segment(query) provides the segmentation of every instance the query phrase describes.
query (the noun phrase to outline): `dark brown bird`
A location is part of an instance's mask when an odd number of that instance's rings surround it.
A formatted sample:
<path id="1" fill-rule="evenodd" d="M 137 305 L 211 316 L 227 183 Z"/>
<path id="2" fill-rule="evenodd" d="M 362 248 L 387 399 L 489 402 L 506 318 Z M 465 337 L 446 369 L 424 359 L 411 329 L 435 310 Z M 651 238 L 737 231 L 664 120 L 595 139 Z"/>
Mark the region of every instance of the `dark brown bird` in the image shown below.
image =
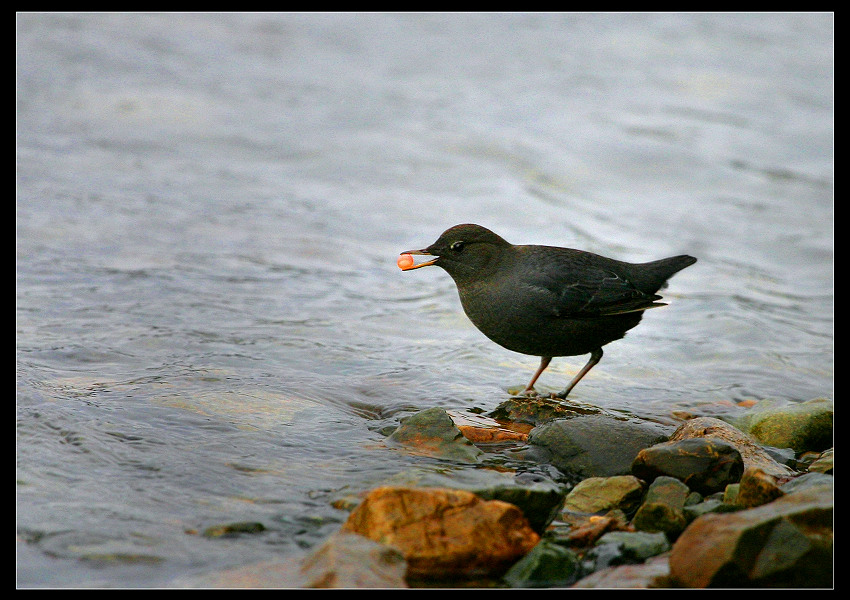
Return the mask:
<path id="1" fill-rule="evenodd" d="M 676 272 L 696 262 L 696 258 L 682 255 L 645 263 L 633 264 L 574 249 L 536 245 L 513 245 L 482 226 L 464 223 L 448 229 L 431 245 L 424 249 L 408 251 L 400 254 L 435 256 L 431 261 L 413 265 L 411 256 L 399 260 L 399 266 L 406 271 L 432 265 L 442 267 L 455 281 L 464 311 L 473 324 L 491 340 L 512 351 L 541 357 L 540 365 L 523 394 L 535 395 L 534 385 L 553 357 L 590 354 L 590 359 L 562 392 L 552 397 L 566 398 L 575 386 L 602 357 L 604 345 L 621 338 L 640 322 L 644 310 L 665 305 L 657 293 Z"/>

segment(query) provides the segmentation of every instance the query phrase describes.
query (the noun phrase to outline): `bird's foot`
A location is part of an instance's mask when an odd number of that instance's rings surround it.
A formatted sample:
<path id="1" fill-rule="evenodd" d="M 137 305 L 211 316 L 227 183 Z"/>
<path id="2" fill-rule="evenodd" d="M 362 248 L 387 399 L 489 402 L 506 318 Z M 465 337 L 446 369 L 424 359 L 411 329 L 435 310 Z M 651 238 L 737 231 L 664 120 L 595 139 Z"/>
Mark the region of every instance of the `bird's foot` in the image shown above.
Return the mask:
<path id="1" fill-rule="evenodd" d="M 518 395 L 519 396 L 521 397 L 534 398 L 539 396 L 539 393 L 533 388 L 527 388 Z"/>

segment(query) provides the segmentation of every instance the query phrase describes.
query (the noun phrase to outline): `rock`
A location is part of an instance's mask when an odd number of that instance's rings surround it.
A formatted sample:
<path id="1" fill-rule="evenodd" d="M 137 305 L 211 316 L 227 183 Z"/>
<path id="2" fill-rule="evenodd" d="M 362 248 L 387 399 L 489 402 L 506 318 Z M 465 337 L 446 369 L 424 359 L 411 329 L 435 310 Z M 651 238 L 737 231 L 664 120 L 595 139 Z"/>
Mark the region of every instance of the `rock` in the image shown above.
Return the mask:
<path id="1" fill-rule="evenodd" d="M 739 482 L 744 469 L 744 464 L 740 452 L 732 445 L 717 438 L 691 438 L 662 443 L 640 450 L 631 468 L 635 476 L 650 482 L 663 475 L 677 478 L 693 490 L 706 495 L 721 491 L 730 483 Z"/>
<path id="2" fill-rule="evenodd" d="M 552 541 L 544 539 L 527 554 L 511 567 L 503 577 L 504 581 L 514 588 L 560 587 L 569 585 L 576 581 L 581 574 L 581 562 L 575 551 Z"/>
<path id="3" fill-rule="evenodd" d="M 533 530 L 541 534 L 558 514 L 562 505 L 564 497 L 560 487 L 550 480 L 540 479 L 521 484 L 522 478 L 515 478 L 513 482 L 502 485 L 496 485 L 481 489 L 474 490 L 477 495 L 486 500 L 500 500 L 514 505 L 521 509 Z"/>
<path id="4" fill-rule="evenodd" d="M 757 468 L 749 468 L 744 473 L 739 485 L 738 492 L 735 502 L 739 506 L 748 508 L 762 505 L 772 501 L 780 497 L 785 493 L 780 487 L 776 477 L 770 475 Z"/>
<path id="5" fill-rule="evenodd" d="M 787 466 L 776 461 L 767 450 L 758 444 L 749 436 L 732 425 L 722 420 L 711 417 L 699 417 L 688 421 L 680 426 L 670 437 L 670 442 L 694 438 L 717 438 L 733 445 L 740 453 L 744 463 L 744 468 L 755 467 L 759 468 L 766 473 L 779 477 L 791 477 L 795 472 Z"/>
<path id="6" fill-rule="evenodd" d="M 654 533 L 643 531 L 613 531 L 603 535 L 596 543 L 597 547 L 608 544 L 619 546 L 624 562 L 641 562 L 652 556 L 664 553 L 671 549 L 671 544 L 665 535 L 660 532 Z"/>
<path id="7" fill-rule="evenodd" d="M 571 587 L 576 588 L 637 588 L 641 589 L 652 588 L 664 588 L 671 587 L 669 579 L 670 572 L 667 555 L 662 555 L 651 558 L 642 564 L 615 566 L 597 571 L 581 579 Z"/>
<path id="8" fill-rule="evenodd" d="M 646 486 L 645 482 L 631 475 L 621 475 L 609 477 L 593 477 L 582 480 L 571 490 L 564 501 L 563 510 L 581 513 L 597 513 L 619 508 L 626 514 L 632 514 L 637 508 L 643 496 Z"/>
<path id="9" fill-rule="evenodd" d="M 813 473 L 805 473 L 781 485 L 781 490 L 786 494 L 793 493 L 815 487 L 825 487 L 831 493 L 834 486 L 834 480 L 833 476 L 815 472 Z"/>
<path id="10" fill-rule="evenodd" d="M 742 508 L 735 504 L 727 504 L 718 498 L 708 498 L 699 503 L 690 505 L 686 504 L 683 509 L 686 518 L 689 523 L 698 517 L 704 514 L 716 512 L 732 512 Z"/>
<path id="11" fill-rule="evenodd" d="M 393 588 L 408 587 L 405 581 L 406 563 L 399 551 L 358 535 L 347 533 L 339 533 L 332 536 L 315 551 L 300 560 L 292 557 L 277 561 L 267 561 L 176 580 L 172 586 L 184 588 L 252 588 Z"/>
<path id="12" fill-rule="evenodd" d="M 702 494 L 698 492 L 691 490 L 687 497 L 685 501 L 685 506 L 694 505 L 703 502 L 704 498 Z"/>
<path id="13" fill-rule="evenodd" d="M 547 461 L 568 477 L 576 482 L 589 477 L 604 477 L 630 474 L 631 466 L 639 451 L 644 448 L 666 440 L 666 429 L 658 424 L 632 419 L 624 419 L 601 414 L 580 416 L 568 419 L 552 421 L 536 427 L 529 433 L 529 445 L 544 451 L 539 459 Z"/>
<path id="14" fill-rule="evenodd" d="M 488 416 L 498 421 L 528 424 L 534 426 L 557 419 L 566 419 L 589 414 L 599 414 L 604 411 L 596 407 L 575 402 L 560 402 L 556 400 L 540 396 L 533 397 L 514 397 L 499 404 Z"/>
<path id="15" fill-rule="evenodd" d="M 460 489 L 472 492 L 486 500 L 501 500 L 515 505 L 520 508 L 534 530 L 541 534 L 557 515 L 563 502 L 564 494 L 561 486 L 550 479 L 539 474 L 502 472 L 489 469 L 473 467 L 438 471 L 422 469 L 416 469 L 399 473 L 384 481 L 383 485 L 411 487 L 428 487 Z"/>
<path id="16" fill-rule="evenodd" d="M 376 542 L 363 536 L 349 533 L 340 533 L 330 537 L 322 546 L 302 561 L 299 575 L 303 578 L 302 587 L 321 588 L 407 588 L 406 580 L 407 564 L 401 552 L 396 549 Z"/>
<path id="17" fill-rule="evenodd" d="M 678 585 L 697 588 L 714 587 L 831 587 L 833 583 L 833 503 L 831 489 L 825 486 L 817 486 L 785 495 L 768 504 L 734 513 L 704 515 L 694 520 L 676 541 L 670 555 L 670 575 Z"/>
<path id="18" fill-rule="evenodd" d="M 821 451 L 833 446 L 833 417 L 834 409 L 833 402 L 825 398 L 818 398 L 799 403 L 789 403 L 771 399 L 761 400 L 744 414 L 731 420 L 733 425 L 750 434 L 761 443 L 780 448 L 791 447 L 797 454 L 810 450 Z"/>
<path id="19" fill-rule="evenodd" d="M 594 547 L 584 555 L 585 563 L 593 563 L 593 568 L 588 570 L 595 571 L 612 566 L 626 564 L 641 563 L 653 556 L 661 554 L 670 550 L 671 545 L 665 534 L 660 532 L 653 533 L 642 531 L 612 531 L 605 534 L 598 539 Z"/>
<path id="20" fill-rule="evenodd" d="M 475 415 L 453 411 L 446 411 L 465 438 L 475 444 L 502 444 L 515 442 L 524 443 L 527 439 L 527 435 L 531 427 L 526 425 L 512 428 L 505 427 L 497 421 L 481 415 Z"/>
<path id="21" fill-rule="evenodd" d="M 428 580 L 501 576 L 510 566 L 534 547 L 541 538 L 531 528 L 518 507 L 498 500 L 486 501 L 469 491 L 434 488 L 381 487 L 372 490 L 351 514 L 341 530 L 360 534 L 378 542 L 398 548 L 407 560 L 409 578 Z"/>
<path id="22" fill-rule="evenodd" d="M 632 524 L 637 530 L 652 532 L 664 532 L 670 539 L 675 539 L 684 529 L 687 524 L 687 520 L 684 513 L 684 505 L 689 493 L 688 487 L 678 479 L 666 476 L 659 476 L 650 485 L 645 498 L 632 520 Z"/>
<path id="23" fill-rule="evenodd" d="M 463 462 L 477 462 L 483 452 L 465 438 L 444 409 L 435 407 L 421 411 L 402 420 L 399 426 L 387 439 L 390 444 L 398 444 L 413 452 L 441 458 Z"/>
<path id="24" fill-rule="evenodd" d="M 241 534 L 246 534 L 259 533 L 265 530 L 264 524 L 257 522 L 236 522 L 232 523 L 217 525 L 206 528 L 202 535 L 206 537 L 216 538 L 219 537 L 232 537 Z"/>
<path id="25" fill-rule="evenodd" d="M 180 588 L 202 588 L 206 589 L 221 588 L 231 589 L 242 588 L 258 589 L 275 588 L 298 588 L 304 585 L 304 577 L 300 574 L 300 561 L 290 558 L 277 561 L 266 561 L 194 576 L 182 576 L 169 584 L 169 587 Z"/>
<path id="26" fill-rule="evenodd" d="M 833 459 L 834 449 L 830 448 L 819 455 L 819 457 L 809 464 L 808 469 L 809 472 L 817 472 L 825 474 L 833 474 Z"/>
<path id="27" fill-rule="evenodd" d="M 723 493 L 722 498 L 722 502 L 728 504 L 737 505 L 737 497 L 739 493 L 740 483 L 735 483 L 727 486 Z"/>
<path id="28" fill-rule="evenodd" d="M 614 509 L 603 515 L 590 515 L 564 512 L 562 516 L 563 523 L 570 527 L 566 534 L 556 534 L 558 541 L 571 547 L 578 548 L 592 546 L 601 536 L 610 531 L 633 530 L 629 524 L 624 514 L 618 509 Z"/>

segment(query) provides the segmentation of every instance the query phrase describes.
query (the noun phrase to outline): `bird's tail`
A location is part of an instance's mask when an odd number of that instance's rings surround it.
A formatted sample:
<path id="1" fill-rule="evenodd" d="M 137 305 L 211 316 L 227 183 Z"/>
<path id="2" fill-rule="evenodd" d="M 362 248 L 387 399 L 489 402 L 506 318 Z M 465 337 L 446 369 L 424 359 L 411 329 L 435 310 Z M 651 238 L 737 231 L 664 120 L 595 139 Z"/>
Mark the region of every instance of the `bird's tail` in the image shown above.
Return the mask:
<path id="1" fill-rule="evenodd" d="M 697 262 L 697 258 L 687 255 L 680 255 L 663 259 L 643 264 L 646 268 L 641 270 L 641 276 L 645 279 L 636 286 L 646 293 L 654 293 L 666 287 L 668 279 L 681 270 Z"/>

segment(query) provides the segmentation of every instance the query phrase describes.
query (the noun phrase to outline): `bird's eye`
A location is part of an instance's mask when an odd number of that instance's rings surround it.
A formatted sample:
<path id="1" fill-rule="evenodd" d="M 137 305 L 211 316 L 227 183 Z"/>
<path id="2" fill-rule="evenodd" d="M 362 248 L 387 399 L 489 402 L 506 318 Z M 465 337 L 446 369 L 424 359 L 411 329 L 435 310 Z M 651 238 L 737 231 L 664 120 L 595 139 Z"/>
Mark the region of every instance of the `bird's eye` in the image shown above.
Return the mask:
<path id="1" fill-rule="evenodd" d="M 455 241 L 457 242 L 452 243 L 450 247 L 451 250 L 456 252 L 460 252 L 463 248 L 464 246 L 464 242 L 460 241 Z"/>

